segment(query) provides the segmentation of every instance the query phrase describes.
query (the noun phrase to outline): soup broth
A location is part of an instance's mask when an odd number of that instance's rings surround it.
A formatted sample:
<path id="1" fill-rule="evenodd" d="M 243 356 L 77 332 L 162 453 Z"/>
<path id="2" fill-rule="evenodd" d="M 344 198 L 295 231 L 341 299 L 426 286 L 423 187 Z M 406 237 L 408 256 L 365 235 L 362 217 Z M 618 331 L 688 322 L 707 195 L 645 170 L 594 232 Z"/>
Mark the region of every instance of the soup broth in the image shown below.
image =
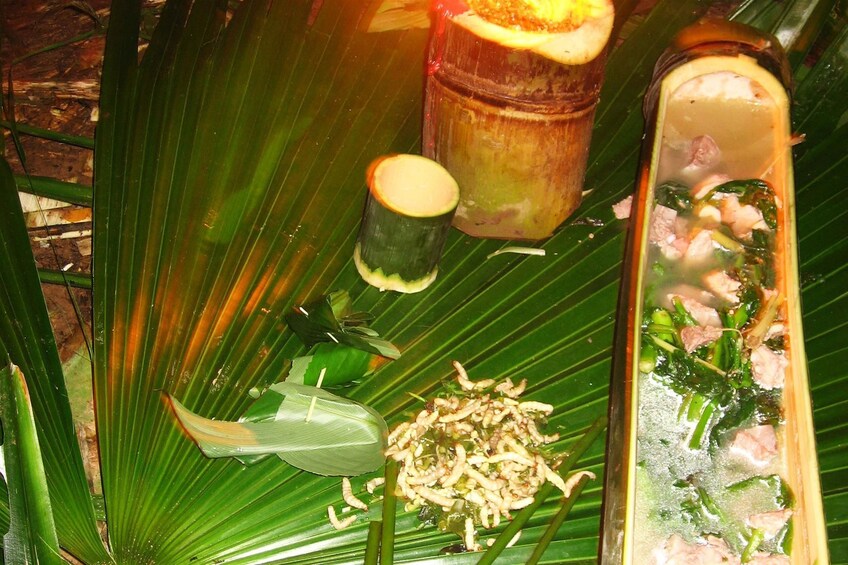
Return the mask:
<path id="1" fill-rule="evenodd" d="M 789 359 L 782 276 L 776 267 L 777 209 L 781 204 L 769 182 L 775 178 L 775 103 L 756 81 L 723 70 L 693 78 L 679 86 L 668 99 L 649 222 L 647 252 L 644 265 L 641 341 L 639 364 L 635 486 L 633 547 L 636 563 L 693 563 L 790 562 L 793 499 L 786 477 L 783 387 Z"/>

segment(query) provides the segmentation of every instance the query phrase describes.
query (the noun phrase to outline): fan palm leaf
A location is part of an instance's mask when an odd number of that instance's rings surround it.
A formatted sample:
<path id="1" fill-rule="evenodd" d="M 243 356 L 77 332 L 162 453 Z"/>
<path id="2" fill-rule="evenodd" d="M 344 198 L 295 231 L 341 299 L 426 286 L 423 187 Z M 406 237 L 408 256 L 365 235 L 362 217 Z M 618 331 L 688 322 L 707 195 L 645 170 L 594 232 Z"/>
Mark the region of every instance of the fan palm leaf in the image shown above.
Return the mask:
<path id="1" fill-rule="evenodd" d="M 336 288 L 349 291 L 357 309 L 374 313 L 372 327 L 404 352 L 344 394 L 376 409 L 392 424 L 407 417 L 452 376 L 451 359 L 461 360 L 473 378 L 528 378 L 527 397 L 555 403 L 550 426 L 561 434 L 557 449 L 565 452 L 606 408 L 614 321 L 626 225 L 613 219 L 610 205 L 633 191 L 642 131 L 641 99 L 655 60 L 673 34 L 711 7 L 709 1 L 662 1 L 611 56 L 596 122 L 586 184 L 592 191 L 574 218 L 543 244 L 547 256 L 487 255 L 509 243 L 474 239 L 452 231 L 434 285 L 418 295 L 383 293 L 361 282 L 350 259 L 365 195 L 364 172 L 371 159 L 388 152 L 418 152 L 426 29 L 365 33 L 376 4 L 362 1 L 244 2 L 228 20 L 224 5 L 213 0 L 169 1 L 151 44 L 137 62 L 138 5 L 116 0 L 110 22 L 95 159 L 95 397 L 111 554 L 118 563 L 360 563 L 367 534 L 367 516 L 339 533 L 326 520 L 327 505 L 342 505 L 338 480 L 301 472 L 273 458 L 246 468 L 234 460 L 208 460 L 182 432 L 163 393 L 171 394 L 197 415 L 222 420 L 236 420 L 250 404 L 249 390 L 282 380 L 290 360 L 305 351 L 282 319 L 291 308 Z M 819 2 L 793 2 L 791 13 L 762 0 L 748 3 L 738 15 L 769 29 L 793 29 L 792 38 L 806 38 L 827 21 L 835 38 L 813 71 L 799 63 L 795 121 L 809 140 L 796 162 L 805 330 L 833 561 L 848 560 L 843 411 L 848 347 L 844 338 L 848 245 L 844 208 L 838 205 L 846 191 L 845 125 L 837 125 L 847 103 L 828 89 L 844 77 L 845 25 Z M 555 563 L 595 561 L 602 481 L 587 486 L 543 559 Z M 413 513 L 398 515 L 394 556 L 398 561 L 471 563 L 477 556 L 437 557 L 456 537 L 420 527 Z M 502 555 L 507 562 L 527 559 L 559 503 L 550 499 L 526 526 L 519 541 Z M 603 446 L 598 442 L 585 454 L 580 466 L 603 474 Z M 13 268 L 2 280 L 21 281 L 23 276 Z M 62 434 L 48 429 L 42 437 L 56 442 Z M 3 339 L 19 330 L 7 326 Z M 60 543 L 67 543 L 57 519 Z"/>
<path id="2" fill-rule="evenodd" d="M 5 160 L 0 160 L 0 257 L 0 363 L 6 365 L 10 362 L 19 367 L 28 379 L 34 417 L 41 446 L 42 455 L 57 531 L 61 545 L 72 554 L 93 563 L 109 559 L 97 530 L 94 510 L 74 427 L 62 370 L 44 298 L 40 291 L 38 277 L 11 169 Z M 5 532 L 8 525 L 9 509 L 5 504 L 0 509 L 0 521 Z"/>

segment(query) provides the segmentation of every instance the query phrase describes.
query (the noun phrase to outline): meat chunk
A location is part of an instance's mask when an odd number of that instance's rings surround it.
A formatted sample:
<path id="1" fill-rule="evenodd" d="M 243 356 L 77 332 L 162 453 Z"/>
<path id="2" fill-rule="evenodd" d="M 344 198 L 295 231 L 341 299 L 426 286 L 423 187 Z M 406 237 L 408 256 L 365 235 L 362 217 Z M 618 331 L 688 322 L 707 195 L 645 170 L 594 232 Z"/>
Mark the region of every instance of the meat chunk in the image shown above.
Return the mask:
<path id="1" fill-rule="evenodd" d="M 718 313 L 715 309 L 705 305 L 697 300 L 678 294 L 669 294 L 667 297 L 669 302 L 673 303 L 675 299 L 679 300 L 681 304 L 686 310 L 701 326 L 722 327 L 722 323 Z"/>
<path id="2" fill-rule="evenodd" d="M 730 227 L 736 237 L 747 240 L 751 239 L 753 229 L 762 230 L 767 230 L 769 229 L 763 218 L 762 214 L 759 209 L 751 205 L 740 205 L 738 198 L 734 195 L 729 195 L 722 200 L 721 209 L 722 221 Z"/>
<path id="3" fill-rule="evenodd" d="M 651 217 L 651 223 L 649 233 L 649 238 L 652 243 L 669 243 L 675 238 L 675 222 L 677 218 L 677 213 L 674 209 L 661 205 L 656 205 L 653 210 Z"/>
<path id="4" fill-rule="evenodd" d="M 730 445 L 730 449 L 731 453 L 746 459 L 754 465 L 760 467 L 766 466 L 778 453 L 777 438 L 773 425 L 761 425 L 750 428 L 739 430 L 736 434 Z"/>
<path id="5" fill-rule="evenodd" d="M 711 291 L 715 295 L 732 304 L 738 303 L 739 299 L 737 293 L 741 287 L 741 283 L 731 277 L 726 272 L 719 270 L 715 270 L 703 276 L 702 281 L 706 288 Z"/>
<path id="6" fill-rule="evenodd" d="M 654 551 L 654 557 L 656 565 L 738 565 L 742 561 L 732 551 L 722 539 L 712 536 L 707 536 L 706 540 L 687 543 L 680 535 L 674 534 L 667 539 L 662 546 Z"/>
<path id="7" fill-rule="evenodd" d="M 651 222 L 649 232 L 649 241 L 657 245 L 665 256 L 670 259 L 679 259 L 686 250 L 688 243 L 685 238 L 679 237 L 677 233 L 678 221 L 677 212 L 673 209 L 660 205 L 656 205 L 653 210 L 651 217 Z"/>
<path id="8" fill-rule="evenodd" d="M 785 379 L 785 371 L 788 364 L 787 358 L 781 354 L 775 352 L 765 345 L 761 345 L 752 351 L 750 359 L 753 379 L 762 387 L 769 390 L 783 387 Z"/>
<path id="9" fill-rule="evenodd" d="M 773 539 L 786 525 L 793 513 L 791 509 L 785 508 L 780 510 L 756 514 L 749 516 L 746 522 L 752 528 L 758 529 L 762 531 L 765 539 Z"/>
<path id="10" fill-rule="evenodd" d="M 680 336 L 686 351 L 691 353 L 700 347 L 714 342 L 720 338 L 722 334 L 722 329 L 711 326 L 689 326 L 681 329 Z"/>
<path id="11" fill-rule="evenodd" d="M 612 205 L 612 209 L 614 214 L 617 219 L 625 219 L 630 217 L 631 213 L 632 204 L 633 198 L 632 194 L 622 200 Z"/>
<path id="12" fill-rule="evenodd" d="M 689 153 L 689 162 L 683 171 L 694 171 L 708 168 L 717 164 L 721 158 L 721 151 L 714 139 L 708 135 L 702 135 L 694 138 L 690 144 Z"/>
<path id="13" fill-rule="evenodd" d="M 701 262 L 711 257 L 716 248 L 716 244 L 712 238 L 712 230 L 700 230 L 690 241 L 684 255 L 686 261 L 696 263 Z"/>

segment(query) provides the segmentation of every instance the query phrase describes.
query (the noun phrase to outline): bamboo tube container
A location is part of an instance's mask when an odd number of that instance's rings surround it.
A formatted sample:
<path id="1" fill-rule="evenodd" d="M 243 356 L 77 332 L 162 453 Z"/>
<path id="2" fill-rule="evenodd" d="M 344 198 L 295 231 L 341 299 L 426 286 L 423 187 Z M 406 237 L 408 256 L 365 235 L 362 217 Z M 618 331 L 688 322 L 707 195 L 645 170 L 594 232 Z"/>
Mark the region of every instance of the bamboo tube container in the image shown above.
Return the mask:
<path id="1" fill-rule="evenodd" d="M 779 475 L 794 495 L 789 522 L 789 562 L 795 565 L 829 562 L 817 461 L 800 308 L 788 88 L 788 65 L 777 40 L 735 23 L 705 21 L 683 30 L 660 60 L 645 101 L 647 135 L 633 208 L 619 311 L 611 392 L 601 559 L 602 565 L 664 563 L 677 551 L 717 555 L 727 550 L 727 563 L 781 551 L 785 547 L 769 540 L 750 515 L 763 498 L 749 498 L 732 509 L 748 518 L 735 518 L 740 538 L 720 540 L 683 528 L 683 535 L 670 524 L 687 519 L 675 514 L 677 506 L 652 507 L 660 491 L 674 491 L 680 482 L 664 484 L 651 469 L 660 467 L 674 478 L 673 457 L 667 456 L 660 465 L 649 463 L 658 442 L 651 443 L 651 430 L 657 428 L 656 404 L 650 404 L 656 366 L 645 362 L 651 343 L 644 336 L 659 284 L 654 276 L 657 240 L 651 232 L 659 213 L 658 187 L 670 181 L 695 187 L 687 197 L 704 198 L 698 189 L 719 173 L 733 179 L 758 179 L 769 184 L 774 194 L 774 227 L 762 228 L 773 237 L 773 291 L 761 291 L 764 304 L 750 324 L 738 331 L 743 360 L 750 356 L 754 376 L 755 351 L 765 340 L 750 342 L 760 334 L 759 320 L 780 321 L 784 349 L 773 355 L 782 365 L 782 382 L 773 388 L 780 392 L 781 419 L 773 428 L 777 449 L 757 473 Z M 758 424 L 749 419 L 721 435 L 709 462 L 719 469 L 749 469 L 750 461 L 716 464 L 718 456 L 734 461 L 723 448 L 736 449 L 741 428 Z M 720 485 L 702 488 L 715 500 L 730 491 L 717 471 L 714 477 L 694 476 Z M 681 438 L 672 434 L 667 440 L 671 453 L 686 452 L 697 458 L 708 448 L 679 447 Z M 679 401 L 681 414 L 686 405 L 669 391 L 666 416 Z M 714 253 L 729 253 L 728 249 L 715 245 Z M 731 307 L 717 306 L 719 311 L 738 312 Z"/>
<path id="2" fill-rule="evenodd" d="M 455 177 L 461 188 L 461 197 L 453 225 L 471 236 L 505 239 L 538 240 L 549 236 L 580 205 L 594 115 L 603 76 L 607 44 L 614 18 L 612 3 L 605 0 L 565 0 L 535 3 L 520 1 L 502 3 L 488 0 L 436 2 L 429 49 L 424 112 L 423 154 L 441 163 Z M 528 5 L 548 5 L 552 13 L 526 13 Z M 498 12 L 502 5 L 513 12 Z"/>
<path id="3" fill-rule="evenodd" d="M 459 198 L 459 189 L 456 182 L 444 168 L 432 160 L 416 155 L 401 154 L 381 157 L 372 162 L 367 171 L 366 180 L 369 190 L 358 238 L 354 251 L 354 262 L 362 278 L 371 285 L 381 289 L 407 293 L 419 292 L 427 288 L 437 277 L 439 261 Z"/>

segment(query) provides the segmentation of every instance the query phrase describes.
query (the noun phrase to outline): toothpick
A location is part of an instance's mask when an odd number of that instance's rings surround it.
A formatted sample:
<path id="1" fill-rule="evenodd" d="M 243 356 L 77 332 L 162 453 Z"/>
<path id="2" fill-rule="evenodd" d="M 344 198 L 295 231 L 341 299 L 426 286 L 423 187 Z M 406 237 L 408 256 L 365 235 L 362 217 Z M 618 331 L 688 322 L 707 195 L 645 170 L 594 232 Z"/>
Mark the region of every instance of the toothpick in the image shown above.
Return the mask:
<path id="1" fill-rule="evenodd" d="M 305 423 L 309 423 L 318 397 L 313 396 L 305 419 Z M 321 388 L 324 377 L 326 371 L 326 367 L 321 369 L 316 385 L 317 388 Z"/>

